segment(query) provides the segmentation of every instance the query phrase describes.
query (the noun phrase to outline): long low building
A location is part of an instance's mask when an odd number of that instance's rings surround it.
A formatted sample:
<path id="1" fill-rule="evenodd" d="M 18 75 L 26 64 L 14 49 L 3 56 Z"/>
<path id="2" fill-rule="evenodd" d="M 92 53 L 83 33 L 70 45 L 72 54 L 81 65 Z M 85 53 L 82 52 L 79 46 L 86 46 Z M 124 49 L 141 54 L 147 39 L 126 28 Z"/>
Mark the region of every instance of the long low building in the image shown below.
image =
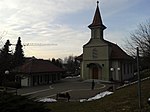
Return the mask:
<path id="1" fill-rule="evenodd" d="M 31 59 L 26 60 L 24 64 L 23 65 L 18 67 L 13 71 L 16 75 L 16 81 L 20 83 L 22 87 L 23 86 L 33 86 L 37 85 L 50 84 L 60 80 L 61 79 L 61 75 L 64 73 L 64 69 L 63 69 L 59 67 L 58 67 L 51 62 L 52 61 L 46 60 L 33 58 Z"/>

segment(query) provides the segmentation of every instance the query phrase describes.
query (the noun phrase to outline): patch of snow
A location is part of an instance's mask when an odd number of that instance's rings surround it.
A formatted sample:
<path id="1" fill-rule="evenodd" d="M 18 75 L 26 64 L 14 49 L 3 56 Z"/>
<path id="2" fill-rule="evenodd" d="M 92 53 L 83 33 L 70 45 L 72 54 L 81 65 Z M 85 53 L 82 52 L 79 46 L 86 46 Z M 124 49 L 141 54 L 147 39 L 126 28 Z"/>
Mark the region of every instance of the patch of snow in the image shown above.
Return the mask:
<path id="1" fill-rule="evenodd" d="M 55 89 L 50 85 L 49 88 L 51 89 Z"/>
<path id="2" fill-rule="evenodd" d="M 100 93 L 93 97 L 88 99 L 81 99 L 80 102 L 91 101 L 99 99 L 111 94 L 113 94 L 113 92 L 107 91 Z"/>
<path id="3" fill-rule="evenodd" d="M 67 79 L 78 78 L 80 78 L 80 75 L 76 76 L 69 76 L 65 78 Z"/>
<path id="4" fill-rule="evenodd" d="M 70 79 L 74 77 L 72 76 L 67 76 L 66 79 Z"/>
<path id="5" fill-rule="evenodd" d="M 57 100 L 50 98 L 42 98 L 44 99 L 40 99 L 39 102 L 57 102 Z"/>
<path id="6" fill-rule="evenodd" d="M 80 99 L 80 102 L 84 102 L 88 100 L 86 99 Z"/>

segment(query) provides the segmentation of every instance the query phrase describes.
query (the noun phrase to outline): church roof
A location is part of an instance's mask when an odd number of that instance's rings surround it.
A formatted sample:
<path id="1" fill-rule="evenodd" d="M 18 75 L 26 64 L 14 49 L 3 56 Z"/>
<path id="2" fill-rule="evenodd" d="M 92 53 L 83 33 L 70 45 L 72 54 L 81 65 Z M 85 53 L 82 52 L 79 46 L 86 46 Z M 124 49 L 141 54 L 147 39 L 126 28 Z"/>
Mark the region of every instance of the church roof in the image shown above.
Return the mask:
<path id="1" fill-rule="evenodd" d="M 110 59 L 113 60 L 132 60 L 134 59 L 130 56 L 119 47 L 118 45 L 105 40 L 104 40 L 111 48 Z M 83 54 L 82 54 L 75 59 L 82 61 L 83 59 Z"/>
<path id="2" fill-rule="evenodd" d="M 52 63 L 52 62 L 48 60 L 38 59 L 30 59 L 26 60 L 26 62 L 21 66 L 20 66 L 14 70 L 14 72 L 25 73 L 44 73 L 59 72 L 63 72 L 64 70 L 62 68 L 58 67 Z"/>
<path id="3" fill-rule="evenodd" d="M 98 4 L 99 2 L 97 0 L 97 6 L 94 17 L 92 22 L 93 23 L 88 26 L 89 28 L 100 27 L 104 30 L 105 28 L 106 30 L 106 26 L 104 26 L 102 20 L 99 8 Z"/>
<path id="4" fill-rule="evenodd" d="M 108 41 L 104 40 L 107 44 L 108 42 L 108 44 L 111 48 L 111 52 L 110 59 L 119 60 L 124 60 L 122 59 L 126 60 L 130 60 L 134 59 L 130 56 L 119 47 L 118 45 Z"/>
<path id="5" fill-rule="evenodd" d="M 75 58 L 78 60 L 81 61 L 83 60 L 83 53 Z"/>

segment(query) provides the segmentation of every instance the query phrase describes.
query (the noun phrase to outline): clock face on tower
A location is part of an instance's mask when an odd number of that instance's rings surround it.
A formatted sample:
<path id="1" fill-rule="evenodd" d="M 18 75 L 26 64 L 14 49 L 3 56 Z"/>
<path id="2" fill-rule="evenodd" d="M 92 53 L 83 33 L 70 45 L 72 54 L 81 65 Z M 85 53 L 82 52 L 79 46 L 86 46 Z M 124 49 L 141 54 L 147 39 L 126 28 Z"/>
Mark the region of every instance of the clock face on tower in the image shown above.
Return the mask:
<path id="1" fill-rule="evenodd" d="M 98 52 L 96 48 L 93 48 L 92 51 L 92 58 L 95 59 L 98 57 Z"/>

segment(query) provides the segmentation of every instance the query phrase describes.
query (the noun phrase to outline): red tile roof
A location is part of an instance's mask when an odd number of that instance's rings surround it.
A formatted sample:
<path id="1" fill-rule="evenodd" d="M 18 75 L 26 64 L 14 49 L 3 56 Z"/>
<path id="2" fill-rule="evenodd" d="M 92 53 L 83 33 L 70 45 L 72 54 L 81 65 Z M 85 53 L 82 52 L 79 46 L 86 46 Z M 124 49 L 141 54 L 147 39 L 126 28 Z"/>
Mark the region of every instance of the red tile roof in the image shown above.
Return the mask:
<path id="1" fill-rule="evenodd" d="M 110 59 L 120 60 L 123 59 L 128 60 L 132 60 L 134 59 L 125 52 L 116 44 L 112 43 L 108 41 L 106 41 L 111 47 L 112 49 L 110 57 Z"/>
<path id="2" fill-rule="evenodd" d="M 57 72 L 63 72 L 64 70 L 62 68 L 58 67 L 52 63 L 52 62 L 48 60 L 36 59 L 30 59 L 26 60 L 26 61 L 23 65 L 19 67 L 14 70 L 15 72 L 26 73 L 42 73 Z"/>
<path id="3" fill-rule="evenodd" d="M 83 57 L 83 54 L 79 55 L 81 56 L 76 57 L 77 60 L 82 61 Z"/>

